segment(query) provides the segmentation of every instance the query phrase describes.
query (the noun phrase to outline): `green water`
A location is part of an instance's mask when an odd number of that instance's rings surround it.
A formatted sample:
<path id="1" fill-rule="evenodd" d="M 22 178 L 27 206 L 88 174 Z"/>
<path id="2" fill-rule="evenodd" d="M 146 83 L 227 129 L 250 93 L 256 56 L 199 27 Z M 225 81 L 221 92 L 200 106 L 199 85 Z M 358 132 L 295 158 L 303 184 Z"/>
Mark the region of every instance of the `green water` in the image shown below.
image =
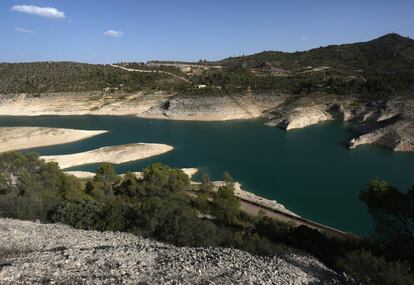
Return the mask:
<path id="1" fill-rule="evenodd" d="M 347 125 L 339 122 L 328 122 L 302 129 L 287 132 L 274 128 L 264 126 L 261 120 L 218 122 L 192 122 L 142 119 L 130 117 L 92 116 L 46 116 L 44 117 L 0 117 L 0 126 L 42 126 L 86 129 L 90 130 L 99 129 L 109 130 L 109 133 L 82 141 L 63 145 L 34 149 L 42 154 L 64 154 L 84 151 L 104 146 L 138 142 L 165 143 L 173 146 L 174 150 L 166 154 L 136 162 L 119 165 L 117 169 L 120 173 L 130 170 L 138 171 L 153 162 L 162 162 L 175 167 L 197 167 L 214 179 L 221 179 L 224 171 L 229 171 L 236 180 L 241 182 L 244 188 L 261 196 L 279 201 L 289 209 L 306 218 L 334 227 L 359 234 L 367 234 L 371 229 L 371 222 L 364 204 L 358 200 L 358 193 L 365 188 L 370 180 L 376 177 L 385 179 L 404 190 L 414 183 L 414 153 L 395 153 L 375 146 L 363 146 L 354 150 L 349 150 L 343 146 L 343 142 L 352 135 L 347 129 Z M 87 165 L 72 169 L 94 171 L 97 165 Z"/>

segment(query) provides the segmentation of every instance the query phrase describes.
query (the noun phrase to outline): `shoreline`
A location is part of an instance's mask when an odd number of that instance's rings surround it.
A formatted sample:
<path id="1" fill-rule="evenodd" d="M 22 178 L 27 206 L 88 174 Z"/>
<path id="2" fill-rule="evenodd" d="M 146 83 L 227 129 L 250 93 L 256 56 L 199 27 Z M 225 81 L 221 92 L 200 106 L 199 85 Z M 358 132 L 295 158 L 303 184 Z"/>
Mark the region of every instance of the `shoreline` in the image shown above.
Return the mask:
<path id="1" fill-rule="evenodd" d="M 253 119 L 261 117 L 268 108 L 278 106 L 285 100 L 285 96 L 277 96 L 259 95 L 254 97 L 237 95 L 229 96 L 201 96 L 187 97 L 161 91 L 148 94 L 144 92 L 111 94 L 100 91 L 93 91 L 89 92 L 76 92 L 46 93 L 37 95 L 23 94 L 4 95 L 5 99 L 0 98 L 0 116 L 20 116 L 69 115 L 97 115 L 120 116 L 135 116 L 140 118 L 191 121 L 223 121 L 243 119 Z M 67 101 L 71 102 L 69 107 Z"/>
<path id="2" fill-rule="evenodd" d="M 0 153 L 10 151 L 29 149 L 33 148 L 50 146 L 64 144 L 79 141 L 99 135 L 109 132 L 105 130 L 85 130 L 61 128 L 37 127 L 0 127 Z"/>
<path id="3" fill-rule="evenodd" d="M 65 171 L 64 173 L 68 175 L 72 175 L 80 179 L 90 179 L 94 177 L 96 173 L 95 172 L 83 171 Z M 181 168 L 182 171 L 191 179 L 198 171 L 198 169 L 196 168 Z M 133 174 L 137 176 L 137 178 L 142 178 L 143 176 L 143 172 L 132 172 Z M 123 174 L 117 174 L 122 177 L 127 173 L 121 173 Z"/>
<path id="4" fill-rule="evenodd" d="M 159 155 L 173 150 L 173 147 L 165 144 L 143 143 L 134 143 L 131 144 L 111 146 L 107 146 L 92 150 L 78 153 L 59 155 L 40 156 L 40 158 L 50 162 L 54 162 L 58 163 L 61 169 L 64 169 L 76 166 L 99 163 L 107 163 L 120 164 L 143 159 Z"/>
<path id="5" fill-rule="evenodd" d="M 149 93 L 142 92 L 109 94 L 101 91 L 75 92 L 47 93 L 35 95 L 25 94 L 4 95 L 0 100 L 0 116 L 44 116 L 87 115 L 130 116 L 146 119 L 157 119 L 161 120 L 218 122 L 236 120 L 249 120 L 261 118 L 265 120 L 264 124 L 271 127 L 277 127 L 284 130 L 299 129 L 329 120 L 352 121 L 363 127 L 364 131 L 344 143 L 352 148 L 362 144 L 370 144 L 382 146 L 394 151 L 414 152 L 414 100 L 401 97 L 392 98 L 386 101 L 376 101 L 368 102 L 354 96 L 348 96 L 312 94 L 308 96 L 297 97 L 283 94 L 272 95 L 266 94 L 237 94 L 225 96 L 203 96 L 195 95 L 191 97 L 161 91 Z"/>

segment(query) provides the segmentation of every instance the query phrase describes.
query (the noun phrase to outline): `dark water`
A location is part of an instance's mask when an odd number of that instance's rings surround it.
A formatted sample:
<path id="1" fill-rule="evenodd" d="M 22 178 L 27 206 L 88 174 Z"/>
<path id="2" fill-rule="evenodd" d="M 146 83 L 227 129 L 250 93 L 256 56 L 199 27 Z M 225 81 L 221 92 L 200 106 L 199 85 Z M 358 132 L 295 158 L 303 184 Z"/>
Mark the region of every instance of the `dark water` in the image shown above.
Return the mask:
<path id="1" fill-rule="evenodd" d="M 279 201 L 287 207 L 302 216 L 330 226 L 360 234 L 367 234 L 371 227 L 370 219 L 363 203 L 358 200 L 358 193 L 365 188 L 370 180 L 377 177 L 384 179 L 405 190 L 414 183 L 414 153 L 395 153 L 375 146 L 363 146 L 353 150 L 347 150 L 342 143 L 352 135 L 347 129 L 347 125 L 339 122 L 328 122 L 302 129 L 287 132 L 264 126 L 262 121 L 200 122 L 188 122 L 142 119 L 131 117 L 91 116 L 46 116 L 44 117 L 0 117 L 0 126 L 42 126 L 87 129 L 109 129 L 109 133 L 75 143 L 35 149 L 42 154 L 65 154 L 89 150 L 103 146 L 139 142 L 163 143 L 171 145 L 176 149 L 166 154 L 137 162 L 118 165 L 117 169 L 120 173 L 130 170 L 137 171 L 154 162 L 162 162 L 174 167 L 199 167 L 203 173 L 209 174 L 212 179 L 221 179 L 225 169 L 248 190 L 262 196 Z M 94 171 L 97 165 L 88 165 L 72 169 Z"/>

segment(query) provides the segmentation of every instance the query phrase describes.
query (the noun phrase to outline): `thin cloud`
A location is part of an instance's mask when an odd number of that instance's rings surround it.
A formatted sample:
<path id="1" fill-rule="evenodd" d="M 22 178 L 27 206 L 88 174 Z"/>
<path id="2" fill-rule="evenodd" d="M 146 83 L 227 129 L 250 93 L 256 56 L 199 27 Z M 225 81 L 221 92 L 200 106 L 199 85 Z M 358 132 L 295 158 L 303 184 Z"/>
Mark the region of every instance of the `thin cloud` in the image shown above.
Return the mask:
<path id="1" fill-rule="evenodd" d="M 122 31 L 111 30 L 107 30 L 109 31 L 104 32 L 104 35 L 110 37 L 118 38 L 122 38 L 124 34 Z"/>
<path id="2" fill-rule="evenodd" d="M 303 40 L 307 40 L 309 38 L 306 36 L 301 36 L 302 41 Z"/>
<path id="3" fill-rule="evenodd" d="M 57 8 L 47 7 L 41 7 L 30 5 L 15 5 L 10 9 L 13 11 L 34 15 L 47 18 L 56 19 L 61 19 L 65 18 L 65 13 L 56 9 Z"/>
<path id="4" fill-rule="evenodd" d="M 32 30 L 18 27 L 16 27 L 15 30 L 16 31 L 23 33 L 34 34 L 38 33 L 37 32 Z"/>

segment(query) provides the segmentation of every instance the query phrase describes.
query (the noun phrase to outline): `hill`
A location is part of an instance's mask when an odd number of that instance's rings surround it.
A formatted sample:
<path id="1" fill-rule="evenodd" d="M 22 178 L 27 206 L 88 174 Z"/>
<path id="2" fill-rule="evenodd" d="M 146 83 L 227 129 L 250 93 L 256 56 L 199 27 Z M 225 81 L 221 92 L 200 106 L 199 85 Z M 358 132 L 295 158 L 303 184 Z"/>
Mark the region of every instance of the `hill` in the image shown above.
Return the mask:
<path id="1" fill-rule="evenodd" d="M 298 86 L 298 93 L 317 91 L 344 94 L 355 94 L 378 97 L 378 96 L 409 95 L 413 93 L 414 88 L 414 40 L 395 34 L 390 34 L 367 42 L 339 45 L 334 45 L 313 49 L 308 51 L 291 53 L 267 51 L 253 55 L 229 58 L 213 63 L 219 64 L 228 69 L 243 69 L 262 76 L 269 75 L 290 78 L 291 83 L 300 82 Z"/>
<path id="2" fill-rule="evenodd" d="M 247 56 L 233 57 L 213 62 L 202 61 L 197 63 L 169 61 L 151 61 L 147 63 L 121 63 L 121 67 L 139 72 L 130 72 L 108 65 L 98 65 L 67 62 L 42 62 L 34 63 L 0 64 L 0 94 L 94 91 L 105 89 L 129 92 L 144 90 L 164 90 L 182 94 L 215 95 L 227 95 L 242 94 L 252 91 L 257 93 L 268 92 L 275 94 L 299 94 L 322 93 L 346 95 L 357 95 L 367 98 L 402 96 L 412 96 L 414 92 L 414 40 L 395 34 L 390 34 L 367 42 L 329 46 L 313 49 L 308 51 L 292 53 L 269 51 Z M 198 85 L 206 85 L 206 88 L 200 89 Z"/>
<path id="3" fill-rule="evenodd" d="M 113 91 L 121 89 L 126 92 L 158 87 L 168 89 L 171 80 L 163 74 L 153 73 L 132 73 L 115 68 L 108 65 L 79 63 L 73 62 L 34 62 L 32 63 L 4 63 L 0 64 L 0 94 L 31 93 L 67 92 L 98 91 L 108 88 Z"/>
<path id="4" fill-rule="evenodd" d="M 267 51 L 253 55 L 238 57 L 231 57 L 216 63 L 228 67 L 245 68 L 250 69 L 254 68 L 265 69 L 277 69 L 284 70 L 291 73 L 309 70 L 310 68 L 323 67 L 335 70 L 339 72 L 357 74 L 373 72 L 383 74 L 414 73 L 414 40 L 395 34 L 389 34 L 382 37 L 366 42 L 340 45 L 334 45 L 313 49 L 308 51 L 289 53 L 273 51 Z"/>

